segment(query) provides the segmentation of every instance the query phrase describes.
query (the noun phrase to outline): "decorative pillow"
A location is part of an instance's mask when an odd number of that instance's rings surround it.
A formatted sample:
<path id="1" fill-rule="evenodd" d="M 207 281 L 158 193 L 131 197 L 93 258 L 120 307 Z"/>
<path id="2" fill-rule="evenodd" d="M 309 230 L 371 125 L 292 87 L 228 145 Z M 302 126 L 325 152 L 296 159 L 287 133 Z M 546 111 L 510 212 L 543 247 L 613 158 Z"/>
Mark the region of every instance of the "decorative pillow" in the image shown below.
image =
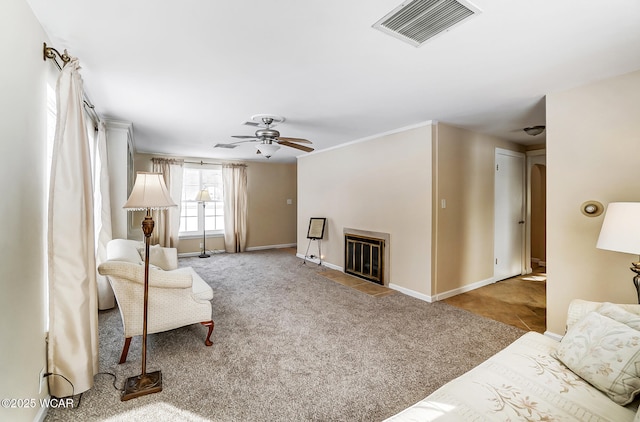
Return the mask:
<path id="1" fill-rule="evenodd" d="M 149 264 L 159 267 L 164 270 L 171 270 L 170 266 L 166 259 L 165 250 L 159 245 L 152 245 L 149 249 Z M 143 247 L 138 249 L 138 251 L 144 263 L 145 255 L 145 248 Z"/>
<path id="2" fill-rule="evenodd" d="M 139 242 L 135 242 L 123 239 L 114 239 L 109 242 L 108 251 L 108 259 L 112 261 L 121 261 L 128 262 L 136 264 L 140 262 L 140 257 L 139 253 L 136 253 L 136 249 Z M 143 251 L 144 254 L 144 248 Z"/>
<path id="3" fill-rule="evenodd" d="M 634 397 L 640 390 L 640 332 L 633 329 L 625 324 L 614 320 L 597 312 L 589 312 L 585 317 L 573 325 L 561 341 L 556 352 L 556 357 L 575 373 L 611 398 L 616 404 L 625 405 L 633 401 Z"/>
<path id="4" fill-rule="evenodd" d="M 635 314 L 627 311 L 619 306 L 612 303 L 605 302 L 595 311 L 600 314 L 608 317 L 616 321 L 623 323 L 636 330 L 640 330 L 640 315 Z"/>

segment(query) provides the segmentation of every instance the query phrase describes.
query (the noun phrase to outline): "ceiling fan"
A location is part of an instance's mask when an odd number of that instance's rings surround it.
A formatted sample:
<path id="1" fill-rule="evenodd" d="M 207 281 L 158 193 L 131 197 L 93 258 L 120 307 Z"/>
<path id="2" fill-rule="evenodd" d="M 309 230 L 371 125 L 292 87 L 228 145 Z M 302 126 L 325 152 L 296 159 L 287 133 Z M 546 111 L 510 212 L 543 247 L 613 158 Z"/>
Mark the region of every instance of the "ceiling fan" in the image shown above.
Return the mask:
<path id="1" fill-rule="evenodd" d="M 229 144 L 218 144 L 214 147 L 233 148 L 238 144 L 245 142 L 261 142 L 256 146 L 257 150 L 257 154 L 263 154 L 267 159 L 281 147 L 277 145 L 281 145 L 301 150 L 309 153 L 315 149 L 301 144 L 311 144 L 311 141 L 301 138 L 281 137 L 280 132 L 270 127 L 274 121 L 273 117 L 266 117 L 260 118 L 266 127 L 258 129 L 253 136 L 235 135 L 231 137 L 248 140 L 243 141 L 239 141 Z"/>

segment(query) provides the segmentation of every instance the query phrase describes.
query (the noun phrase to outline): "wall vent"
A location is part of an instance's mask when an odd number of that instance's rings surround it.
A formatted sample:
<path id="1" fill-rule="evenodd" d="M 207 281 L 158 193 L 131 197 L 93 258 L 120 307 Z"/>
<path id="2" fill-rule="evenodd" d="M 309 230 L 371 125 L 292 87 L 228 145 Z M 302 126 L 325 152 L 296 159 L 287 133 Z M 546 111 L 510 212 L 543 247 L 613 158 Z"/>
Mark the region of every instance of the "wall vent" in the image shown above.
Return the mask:
<path id="1" fill-rule="evenodd" d="M 439 34 L 447 31 L 481 12 L 476 6 L 467 1 L 461 0 L 411 0 L 402 4 L 375 23 L 372 27 L 417 47 Z"/>

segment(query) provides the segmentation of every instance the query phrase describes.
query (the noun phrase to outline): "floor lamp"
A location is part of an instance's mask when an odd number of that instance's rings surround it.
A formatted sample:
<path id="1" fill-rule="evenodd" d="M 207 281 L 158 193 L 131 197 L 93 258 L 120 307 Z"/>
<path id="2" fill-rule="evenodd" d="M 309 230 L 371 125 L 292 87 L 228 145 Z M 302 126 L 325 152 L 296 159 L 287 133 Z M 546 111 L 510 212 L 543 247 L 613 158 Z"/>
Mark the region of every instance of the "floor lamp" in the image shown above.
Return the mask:
<path id="1" fill-rule="evenodd" d="M 607 208 L 597 244 L 596 248 L 638 255 L 640 254 L 640 202 L 619 202 L 617 203 L 610 203 Z M 640 262 L 632 262 L 631 270 L 636 274 L 633 278 L 633 282 L 638 294 L 638 301 L 640 304 Z"/>
<path id="2" fill-rule="evenodd" d="M 146 354 L 148 299 L 149 283 L 149 249 L 150 237 L 154 228 L 154 223 L 151 213 L 151 209 L 164 209 L 176 206 L 168 192 L 161 173 L 152 173 L 138 172 L 134 186 L 130 195 L 123 208 L 130 211 L 145 210 L 147 214 L 142 222 L 142 229 L 145 239 L 144 286 L 143 321 L 142 348 L 142 370 L 140 375 L 131 377 L 126 380 L 121 397 L 121 401 L 132 399 L 137 397 L 162 391 L 162 376 L 160 371 L 146 373 Z"/>
<path id="3" fill-rule="evenodd" d="M 206 206 L 206 202 L 212 201 L 209 194 L 208 189 L 202 189 L 197 193 L 195 200 L 202 203 L 203 211 L 203 238 L 201 254 L 198 256 L 201 258 L 207 258 L 211 256 L 206 253 L 206 230 L 205 225 L 206 219 L 205 212 Z"/>

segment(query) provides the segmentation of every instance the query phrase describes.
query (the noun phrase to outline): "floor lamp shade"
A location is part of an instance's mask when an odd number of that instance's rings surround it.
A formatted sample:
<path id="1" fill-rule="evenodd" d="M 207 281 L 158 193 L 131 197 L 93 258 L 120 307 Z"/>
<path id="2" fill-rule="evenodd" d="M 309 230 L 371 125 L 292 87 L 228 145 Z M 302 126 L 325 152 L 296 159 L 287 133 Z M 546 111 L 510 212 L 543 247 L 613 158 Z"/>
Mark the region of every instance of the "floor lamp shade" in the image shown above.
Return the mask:
<path id="1" fill-rule="evenodd" d="M 208 189 L 201 189 L 196 196 L 195 200 L 199 202 L 208 202 L 212 200 L 209 193 Z"/>
<path id="2" fill-rule="evenodd" d="M 121 397 L 122 401 L 162 391 L 162 378 L 160 370 L 147 374 L 146 369 L 147 331 L 148 309 L 149 277 L 149 242 L 154 227 L 154 223 L 151 213 L 151 209 L 163 209 L 176 206 L 168 191 L 162 173 L 152 173 L 138 172 L 134 186 L 130 195 L 123 208 L 130 210 L 146 210 L 146 215 L 142 222 L 142 228 L 145 239 L 144 284 L 142 352 L 142 369 L 140 375 L 131 377 L 126 380 Z"/>
<path id="3" fill-rule="evenodd" d="M 162 209 L 177 206 L 171 197 L 168 191 L 162 173 L 154 173 L 138 172 L 134 186 L 128 199 L 123 208 L 133 210 Z"/>
<path id="4" fill-rule="evenodd" d="M 597 248 L 602 249 L 632 254 L 640 255 L 640 202 L 616 202 L 608 205 L 603 223 L 597 243 Z"/>
<path id="5" fill-rule="evenodd" d="M 207 258 L 211 256 L 206 253 L 206 229 L 205 225 L 206 217 L 205 215 L 206 203 L 212 200 L 209 193 L 208 189 L 204 189 L 200 190 L 196 196 L 195 200 L 202 203 L 203 213 L 203 239 L 201 249 L 201 254 L 198 256 L 201 258 Z"/>

